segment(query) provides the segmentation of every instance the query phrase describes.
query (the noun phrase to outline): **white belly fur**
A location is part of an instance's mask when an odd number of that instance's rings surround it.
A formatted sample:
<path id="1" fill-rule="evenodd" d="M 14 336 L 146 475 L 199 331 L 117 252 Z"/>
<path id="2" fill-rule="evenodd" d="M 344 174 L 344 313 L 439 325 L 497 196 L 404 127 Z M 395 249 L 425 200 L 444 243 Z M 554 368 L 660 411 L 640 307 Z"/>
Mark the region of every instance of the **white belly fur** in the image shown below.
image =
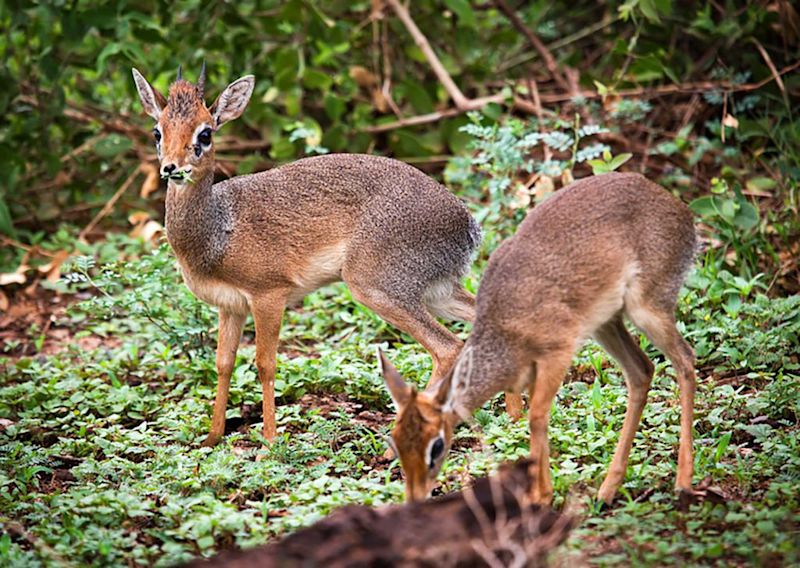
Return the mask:
<path id="1" fill-rule="evenodd" d="M 250 312 L 248 297 L 240 290 L 234 287 L 216 280 L 195 276 L 181 265 L 181 272 L 185 283 L 195 296 L 207 303 L 216 306 L 221 309 L 235 313 L 246 314 Z"/>
<path id="2" fill-rule="evenodd" d="M 309 257 L 306 265 L 294 275 L 293 280 L 296 287 L 292 292 L 288 300 L 290 305 L 301 300 L 307 294 L 323 286 L 341 280 L 341 272 L 346 254 L 346 243 L 342 242 L 319 250 Z"/>

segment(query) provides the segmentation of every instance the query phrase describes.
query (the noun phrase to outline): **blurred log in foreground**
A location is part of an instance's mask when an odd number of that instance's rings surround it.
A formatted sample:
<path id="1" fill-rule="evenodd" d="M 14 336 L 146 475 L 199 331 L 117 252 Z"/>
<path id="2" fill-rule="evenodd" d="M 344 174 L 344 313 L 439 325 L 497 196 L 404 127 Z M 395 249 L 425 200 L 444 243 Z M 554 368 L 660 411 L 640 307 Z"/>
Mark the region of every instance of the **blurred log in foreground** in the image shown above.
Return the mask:
<path id="1" fill-rule="evenodd" d="M 573 524 L 573 519 L 550 509 L 530 504 L 526 494 L 532 480 L 529 471 L 530 460 L 503 467 L 493 478 L 481 478 L 470 488 L 433 501 L 374 509 L 364 506 L 347 506 L 309 527 L 301 530 L 276 543 L 247 551 L 226 553 L 206 561 L 198 561 L 190 565 L 195 568 L 223 567 L 230 568 L 348 567 L 359 566 L 418 566 L 429 567 L 452 566 L 541 566 L 545 564 L 548 553 L 565 540 Z"/>

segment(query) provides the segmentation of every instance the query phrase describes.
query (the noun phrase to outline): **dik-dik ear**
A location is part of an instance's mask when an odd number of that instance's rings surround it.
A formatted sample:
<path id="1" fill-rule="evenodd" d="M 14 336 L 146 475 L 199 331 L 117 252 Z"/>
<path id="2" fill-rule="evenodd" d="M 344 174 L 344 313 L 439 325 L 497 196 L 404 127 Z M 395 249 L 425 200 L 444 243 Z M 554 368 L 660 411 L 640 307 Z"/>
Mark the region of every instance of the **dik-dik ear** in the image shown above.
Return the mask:
<path id="1" fill-rule="evenodd" d="M 415 393 L 414 389 L 406 383 L 402 376 L 393 365 L 385 356 L 379 347 L 377 352 L 380 369 L 387 387 L 393 401 L 397 407 L 398 411 L 408 405 Z"/>
<path id="2" fill-rule="evenodd" d="M 155 90 L 136 68 L 132 68 L 132 73 L 140 99 L 146 113 L 157 121 L 166 104 L 166 99 L 162 94 Z"/>
<path id="3" fill-rule="evenodd" d="M 440 405 L 444 405 L 449 397 L 454 373 L 455 367 L 454 365 L 450 370 L 433 388 L 435 388 L 434 400 Z"/>
<path id="4" fill-rule="evenodd" d="M 209 110 L 215 122 L 215 128 L 218 128 L 225 123 L 239 117 L 244 111 L 249 101 L 253 91 L 255 83 L 255 79 L 253 75 L 247 75 L 231 83 L 218 97 Z"/>

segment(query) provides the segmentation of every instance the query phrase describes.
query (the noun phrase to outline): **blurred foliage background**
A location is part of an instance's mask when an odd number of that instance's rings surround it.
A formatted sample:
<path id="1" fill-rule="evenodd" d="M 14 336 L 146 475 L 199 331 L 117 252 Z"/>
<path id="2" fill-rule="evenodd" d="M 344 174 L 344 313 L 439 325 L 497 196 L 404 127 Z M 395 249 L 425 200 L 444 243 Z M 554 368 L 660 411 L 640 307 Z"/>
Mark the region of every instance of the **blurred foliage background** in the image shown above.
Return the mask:
<path id="1" fill-rule="evenodd" d="M 384 344 L 404 375 L 423 384 L 430 362 L 422 348 L 355 302 L 343 285 L 318 290 L 285 316 L 277 384 L 281 438 L 264 461 L 256 462 L 260 400 L 249 325 L 233 379 L 228 419 L 235 430 L 216 450 L 195 447 L 207 430 L 214 387 L 214 311 L 182 285 L 170 250 L 161 242 L 165 189 L 156 168 L 151 119 L 143 114 L 130 72 L 134 66 L 164 93 L 180 66 L 192 81 L 206 61 L 208 103 L 235 78 L 253 72 L 258 82 L 246 113 L 215 135 L 218 179 L 258 171 L 307 155 L 328 152 L 366 152 L 395 156 L 435 176 L 466 201 L 484 230 L 483 247 L 465 286 L 475 292 L 488 254 L 514 230 L 529 208 L 574 179 L 610 170 L 642 172 L 691 205 L 704 245 L 679 302 L 679 319 L 698 356 L 696 471 L 707 500 L 686 514 L 672 507 L 678 405 L 674 382 L 661 359 L 619 508 L 587 515 L 569 547 L 577 565 L 798 565 L 798 458 L 800 288 L 800 105 L 800 15 L 789 0 L 622 0 L 557 2 L 509 0 L 317 1 L 2 0 L 0 7 L 0 499 L 0 565 L 171 565 L 231 547 L 248 547 L 305 525 L 345 503 L 379 504 L 401 499 L 399 469 L 384 456 L 390 402 L 373 362 L 375 345 Z M 623 379 L 596 346 L 582 350 L 552 416 L 557 505 L 596 486 L 609 460 L 626 397 Z M 497 404 L 475 414 L 486 445 L 462 429 L 460 447 L 446 467 L 448 490 L 528 452 L 527 424 L 510 422 Z"/>
<path id="2" fill-rule="evenodd" d="M 307 154 L 328 151 L 369 152 L 396 156 L 438 176 L 452 156 L 471 156 L 470 135 L 460 129 L 471 120 L 455 108 L 424 54 L 388 3 L 312 0 L 223 2 L 126 0 L 6 1 L 0 7 L 0 229 L 5 245 L 0 260 L 2 272 L 29 270 L 52 260 L 53 251 L 69 247 L 78 231 L 82 239 L 101 239 L 107 229 L 129 231 L 128 217 L 161 219 L 164 190 L 156 176 L 149 119 L 142 114 L 129 69 L 135 65 L 164 93 L 181 63 L 191 79 L 207 61 L 209 102 L 227 83 L 248 72 L 257 75 L 255 96 L 242 119 L 224 128 L 217 139 L 220 178 L 260 170 Z M 480 107 L 480 124 L 490 128 L 515 115 L 535 131 L 562 128 L 575 120 L 608 128 L 599 139 L 616 153 L 631 153 L 634 158 L 621 169 L 642 172 L 683 193 L 686 200 L 706 196 L 694 209 L 708 221 L 711 241 L 725 241 L 718 259 L 744 272 L 778 271 L 781 285 L 796 291 L 797 184 L 800 131 L 794 112 L 797 105 L 800 17 L 790 1 L 765 2 L 642 0 L 567 3 L 446 0 L 415 0 L 408 11 L 466 98 L 499 95 L 497 102 Z M 396 128 L 396 120 L 432 113 L 446 116 L 419 125 Z M 552 65 L 530 44 L 530 31 L 553 59 Z M 532 188 L 530 172 L 503 174 Z M 477 188 L 474 200 L 503 198 Z M 573 156 L 569 176 L 586 175 Z M 89 222 L 105 207 L 100 224 Z M 749 261 L 742 259 L 745 244 L 751 248 Z M 505 185 L 510 200 L 516 185 Z M 539 165 L 551 156 L 535 156 Z"/>

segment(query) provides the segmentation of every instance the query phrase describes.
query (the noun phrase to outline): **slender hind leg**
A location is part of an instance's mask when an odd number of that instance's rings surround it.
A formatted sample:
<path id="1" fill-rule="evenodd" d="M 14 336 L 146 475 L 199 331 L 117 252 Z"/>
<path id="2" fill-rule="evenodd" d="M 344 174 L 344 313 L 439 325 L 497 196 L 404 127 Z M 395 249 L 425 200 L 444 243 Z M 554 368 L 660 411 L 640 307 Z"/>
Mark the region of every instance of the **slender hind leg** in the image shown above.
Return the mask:
<path id="1" fill-rule="evenodd" d="M 678 468 L 675 489 L 688 495 L 692 494 L 693 458 L 693 428 L 694 399 L 696 387 L 695 364 L 695 356 L 691 347 L 680 334 L 676 326 L 675 319 L 671 312 L 657 312 L 640 306 L 636 311 L 630 312 L 629 316 L 635 325 L 643 331 L 654 345 L 665 354 L 672 364 L 679 384 L 681 409 L 680 432 L 680 442 L 678 458 Z"/>
<path id="2" fill-rule="evenodd" d="M 654 370 L 654 365 L 641 350 L 638 344 L 625 328 L 621 314 L 598 329 L 594 337 L 622 369 L 628 389 L 628 402 L 622 428 L 613 458 L 605 479 L 597 496 L 607 504 L 611 503 L 625 476 L 632 443 L 645 406 Z"/>
<path id="3" fill-rule="evenodd" d="M 461 340 L 439 323 L 427 310 L 420 300 L 412 300 L 391 298 L 385 292 L 348 282 L 352 294 L 355 299 L 369 308 L 390 324 L 409 334 L 416 340 L 431 354 L 433 361 L 433 370 L 428 389 L 445 376 L 454 363 L 462 346 Z"/>

